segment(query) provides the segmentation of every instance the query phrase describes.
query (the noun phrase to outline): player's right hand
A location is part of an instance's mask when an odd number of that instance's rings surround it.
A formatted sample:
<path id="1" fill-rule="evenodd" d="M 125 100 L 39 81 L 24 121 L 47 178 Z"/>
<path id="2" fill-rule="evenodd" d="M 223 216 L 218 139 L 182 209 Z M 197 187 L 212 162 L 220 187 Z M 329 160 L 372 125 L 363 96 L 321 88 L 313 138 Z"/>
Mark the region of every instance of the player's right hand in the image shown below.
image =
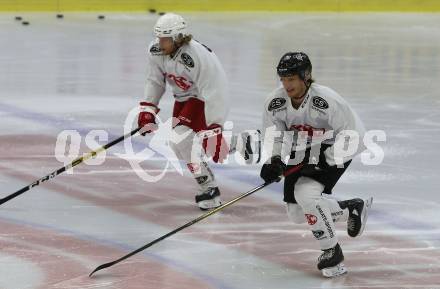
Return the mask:
<path id="1" fill-rule="evenodd" d="M 270 183 L 275 181 L 279 182 L 281 180 L 280 177 L 285 171 L 287 167 L 282 161 L 280 156 L 273 156 L 270 161 L 270 163 L 268 163 L 264 164 L 262 168 L 260 173 L 260 177 L 266 182 L 264 183 Z"/>
<path id="2" fill-rule="evenodd" d="M 158 126 L 155 119 L 157 114 L 160 110 L 155 104 L 147 102 L 140 102 L 140 111 L 138 117 L 138 127 L 142 128 L 140 129 L 141 135 L 145 135 L 146 133 L 150 133 L 156 130 L 157 130 Z"/>

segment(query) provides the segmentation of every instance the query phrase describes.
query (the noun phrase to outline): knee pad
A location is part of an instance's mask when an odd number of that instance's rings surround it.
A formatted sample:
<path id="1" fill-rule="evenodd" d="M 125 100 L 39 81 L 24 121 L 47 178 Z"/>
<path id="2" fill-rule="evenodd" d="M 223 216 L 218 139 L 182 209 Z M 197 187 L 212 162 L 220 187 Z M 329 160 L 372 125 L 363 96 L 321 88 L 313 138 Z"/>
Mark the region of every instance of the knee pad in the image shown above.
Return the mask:
<path id="1" fill-rule="evenodd" d="M 332 217 L 331 212 L 326 199 L 323 198 L 321 194 L 324 189 L 324 185 L 308 177 L 300 177 L 295 186 L 295 198 L 303 210 L 307 222 L 316 240 L 319 241 L 321 249 L 326 249 L 334 246 L 337 242 L 336 232 Z"/>
<path id="2" fill-rule="evenodd" d="M 179 159 L 184 161 L 187 163 L 198 163 L 202 161 L 201 156 L 202 149 L 195 132 L 190 128 L 186 126 L 180 125 L 174 128 L 172 136 L 170 140 L 170 146 L 176 154 Z"/>
<path id="3" fill-rule="evenodd" d="M 295 194 L 295 198 L 297 202 L 303 209 L 315 206 L 315 202 L 322 198 L 321 194 L 324 189 L 324 185 L 310 178 L 306 177 L 300 177 L 296 183 L 294 190 Z"/>
<path id="4" fill-rule="evenodd" d="M 305 218 L 304 212 L 300 205 L 298 204 L 290 203 L 286 203 L 286 208 L 287 214 L 290 220 L 296 224 L 300 224 L 305 223 L 306 219 Z"/>
<path id="5" fill-rule="evenodd" d="M 309 202 L 306 207 L 303 207 L 305 218 L 313 235 L 320 245 L 321 249 L 327 249 L 335 246 L 338 241 L 335 227 L 330 210 L 325 199 L 320 196 L 319 198 Z"/>

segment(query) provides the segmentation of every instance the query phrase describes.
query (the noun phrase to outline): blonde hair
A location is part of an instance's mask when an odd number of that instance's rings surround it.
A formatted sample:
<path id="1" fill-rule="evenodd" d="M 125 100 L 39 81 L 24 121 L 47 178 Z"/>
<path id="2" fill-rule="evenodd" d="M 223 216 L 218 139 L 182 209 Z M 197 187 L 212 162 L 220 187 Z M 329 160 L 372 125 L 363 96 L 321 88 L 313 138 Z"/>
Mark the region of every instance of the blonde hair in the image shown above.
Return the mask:
<path id="1" fill-rule="evenodd" d="M 178 47 L 180 47 L 184 45 L 189 43 L 192 39 L 192 35 L 190 34 L 185 35 L 179 34 L 175 40 L 175 45 Z"/>

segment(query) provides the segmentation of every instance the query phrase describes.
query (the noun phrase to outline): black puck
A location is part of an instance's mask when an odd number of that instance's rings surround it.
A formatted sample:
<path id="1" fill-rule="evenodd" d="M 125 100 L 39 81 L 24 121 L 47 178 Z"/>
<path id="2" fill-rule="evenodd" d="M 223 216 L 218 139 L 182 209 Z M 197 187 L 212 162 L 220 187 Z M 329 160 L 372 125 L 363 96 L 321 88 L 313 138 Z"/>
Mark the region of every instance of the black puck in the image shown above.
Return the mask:
<path id="1" fill-rule="evenodd" d="M 27 21 L 24 21 L 23 20 L 22 25 L 28 25 L 31 24 Z"/>
<path id="2" fill-rule="evenodd" d="M 59 19 L 65 18 L 64 17 L 64 15 L 62 14 L 58 14 L 55 16 Z"/>
<path id="3" fill-rule="evenodd" d="M 16 15 L 15 20 L 20 21 L 22 20 L 22 17 L 21 16 L 17 16 Z"/>
<path id="4" fill-rule="evenodd" d="M 165 12 L 159 12 L 158 14 L 161 16 L 165 15 L 167 13 Z"/>
<path id="5" fill-rule="evenodd" d="M 156 13 L 156 9 L 149 9 L 149 12 L 153 14 Z"/>
<path id="6" fill-rule="evenodd" d="M 105 17 L 104 15 L 100 15 L 99 14 L 98 19 L 102 20 L 106 18 Z"/>

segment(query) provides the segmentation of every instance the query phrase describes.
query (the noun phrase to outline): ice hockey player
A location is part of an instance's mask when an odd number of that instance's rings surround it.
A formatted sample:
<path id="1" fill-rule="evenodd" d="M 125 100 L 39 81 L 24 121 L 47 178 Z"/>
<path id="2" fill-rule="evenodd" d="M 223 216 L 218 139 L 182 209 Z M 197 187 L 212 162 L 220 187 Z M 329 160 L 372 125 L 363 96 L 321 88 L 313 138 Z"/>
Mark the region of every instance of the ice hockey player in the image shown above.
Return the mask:
<path id="1" fill-rule="evenodd" d="M 221 205 L 220 192 L 213 173 L 204 158 L 192 149 L 195 141 L 201 143 L 200 153 L 212 158 L 213 162 L 221 162 L 227 157 L 229 149 L 222 134 L 222 125 L 225 119 L 227 111 L 225 99 L 227 92 L 227 82 L 225 73 L 219 60 L 211 49 L 195 40 L 187 29 L 187 22 L 179 15 L 168 13 L 159 18 L 154 27 L 155 38 L 148 48 L 149 71 L 147 76 L 144 99 L 140 104 L 140 112 L 138 118 L 138 124 L 143 134 L 154 132 L 157 127 L 157 115 L 159 111 L 159 103 L 166 89 L 166 83 L 170 86 L 175 100 L 173 110 L 173 133 L 180 136 L 187 135 L 182 141 L 171 142 L 171 146 L 179 159 L 185 162 L 195 179 L 199 187 L 195 199 L 200 209 L 205 210 L 215 208 Z"/>
<path id="2" fill-rule="evenodd" d="M 352 159 L 359 150 L 358 146 L 362 141 L 364 130 L 362 122 L 347 102 L 335 91 L 327 87 L 316 84 L 312 78 L 312 63 L 304 52 L 289 52 L 282 56 L 277 67 L 277 73 L 280 78 L 282 85 L 271 93 L 264 105 L 264 130 L 266 130 L 265 143 L 268 138 L 267 131 L 272 128 L 274 132 L 268 161 L 263 165 L 260 175 L 265 182 L 278 181 L 280 176 L 295 164 L 302 164 L 302 169 L 285 177 L 284 182 L 284 199 L 286 203 L 288 216 L 295 223 L 299 224 L 307 222 L 322 251 L 317 266 L 324 276 L 332 277 L 344 274 L 347 270 L 343 263 L 344 256 L 335 231 L 335 222 L 347 222 L 347 231 L 349 236 L 354 237 L 360 236 L 364 230 L 372 198 L 361 199 L 357 198 L 340 201 L 330 197 L 332 190 L 349 165 Z M 354 147 L 353 153 L 347 153 L 346 147 Z"/>

